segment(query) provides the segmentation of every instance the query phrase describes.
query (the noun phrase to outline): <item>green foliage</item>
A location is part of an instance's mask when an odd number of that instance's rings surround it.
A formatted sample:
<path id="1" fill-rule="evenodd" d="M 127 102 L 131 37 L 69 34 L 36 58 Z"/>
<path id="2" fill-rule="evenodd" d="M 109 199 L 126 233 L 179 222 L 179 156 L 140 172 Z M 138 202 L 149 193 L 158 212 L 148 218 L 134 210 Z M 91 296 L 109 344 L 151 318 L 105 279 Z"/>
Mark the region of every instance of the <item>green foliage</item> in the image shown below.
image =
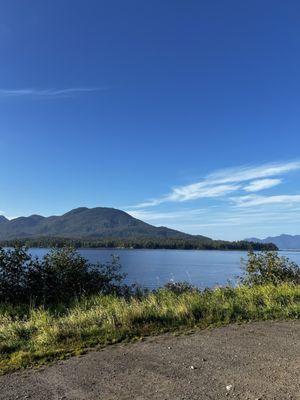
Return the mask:
<path id="1" fill-rule="evenodd" d="M 181 294 L 186 292 L 190 292 L 197 291 L 199 290 L 188 282 L 185 281 L 181 282 L 175 282 L 171 281 L 167 283 L 164 286 L 165 289 L 170 291 L 176 294 Z"/>
<path id="2" fill-rule="evenodd" d="M 243 278 L 243 285 L 236 287 L 226 287 L 201 291 L 186 283 L 171 283 L 153 292 L 144 292 L 138 289 L 135 294 L 129 288 L 121 285 L 122 277 L 117 259 L 106 265 L 91 265 L 73 249 L 66 248 L 53 250 L 42 259 L 32 258 L 22 247 L 11 250 L 0 250 L 0 373 L 50 361 L 74 354 L 79 354 L 91 346 L 104 345 L 137 338 L 161 332 L 199 328 L 242 321 L 296 318 L 300 318 L 300 274 L 298 266 L 274 252 L 258 254 L 251 252 L 245 267 L 247 273 Z"/>
<path id="3" fill-rule="evenodd" d="M 168 249 L 197 250 L 234 250 L 247 251 L 252 249 L 257 251 L 266 250 L 278 250 L 274 244 L 257 243 L 244 241 L 237 241 L 233 242 L 212 240 L 204 237 L 184 238 L 180 237 L 176 238 L 152 237 L 107 238 L 95 239 L 73 239 L 49 237 L 39 237 L 41 238 L 30 239 L 9 240 L 0 242 L 3 247 L 12 247 L 16 245 L 20 246 L 46 248 L 70 246 L 74 248 L 117 248 L 140 249 Z"/>
<path id="4" fill-rule="evenodd" d="M 276 252 L 269 251 L 260 253 L 248 252 L 248 258 L 244 264 L 245 275 L 242 279 L 243 283 L 250 286 L 259 285 L 272 284 L 277 285 L 286 282 L 299 285 L 300 283 L 300 269 L 298 265 L 288 259 L 288 258 L 279 256 Z"/>
<path id="5" fill-rule="evenodd" d="M 120 273 L 120 266 L 117 258 L 113 258 L 110 263 L 92 265 L 76 251 L 71 248 L 54 249 L 47 254 L 41 259 L 32 256 L 27 253 L 25 248 L 19 247 L 12 250 L 8 250 L 0 249 L 0 303 L 21 304 L 38 304 L 51 305 L 69 301 L 84 295 L 102 293 L 106 294 L 111 293 L 117 293 L 123 289 L 120 284 L 125 275 Z"/>
<path id="6" fill-rule="evenodd" d="M 13 309 L 8 306 L 0 308 L 0 373 L 65 357 L 74 354 L 79 354 L 91 346 L 104 345 L 137 338 L 161 332 L 199 328 L 242 321 L 296 318 L 300 318 L 300 286 L 286 283 L 281 285 L 262 285 L 250 287 L 246 286 L 221 288 L 201 292 L 193 290 L 184 292 L 179 294 L 167 289 L 162 289 L 139 298 L 133 297 L 129 299 L 113 295 L 100 295 L 84 298 L 67 306 L 64 304 L 51 309 L 27 307 L 27 311 L 20 309 Z"/>

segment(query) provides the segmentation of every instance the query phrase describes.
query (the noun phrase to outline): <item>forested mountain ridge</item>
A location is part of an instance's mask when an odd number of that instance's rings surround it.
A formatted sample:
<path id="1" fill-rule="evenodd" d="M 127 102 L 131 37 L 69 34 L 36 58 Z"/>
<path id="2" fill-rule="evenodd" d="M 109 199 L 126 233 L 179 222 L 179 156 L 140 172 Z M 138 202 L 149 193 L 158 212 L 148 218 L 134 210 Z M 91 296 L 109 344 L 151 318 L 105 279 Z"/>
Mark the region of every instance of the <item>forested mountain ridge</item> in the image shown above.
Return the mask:
<path id="1" fill-rule="evenodd" d="M 195 238 L 195 236 L 164 227 L 156 227 L 146 223 L 133 217 L 127 213 L 118 209 L 102 207 L 90 208 L 81 207 L 70 211 L 60 216 L 55 216 L 45 217 L 38 215 L 32 215 L 28 217 L 21 217 L 10 220 L 6 219 L 4 216 L 0 216 L 0 240 L 6 240 L 28 238 L 53 237 L 70 238 L 68 239 L 76 238 L 80 239 L 85 238 L 136 238 L 140 237 L 163 238 L 180 238 L 182 239 Z M 196 236 L 197 240 L 211 241 L 211 239 L 204 236 Z"/>
<path id="2" fill-rule="evenodd" d="M 60 247 L 67 245 L 74 247 L 136 248 L 189 249 L 203 249 L 246 250 L 250 248 L 258 250 L 268 249 L 275 250 L 277 246 L 261 243 L 249 243 L 245 241 L 233 242 L 216 240 L 200 235 L 192 235 L 164 227 L 156 227 L 133 217 L 126 212 L 113 208 L 99 207 L 90 209 L 82 207 L 70 211 L 60 216 L 45 217 L 38 215 L 32 215 L 28 217 L 21 217 L 10 220 L 0 215 L 0 246 L 11 246 L 18 244 L 30 247 Z"/>

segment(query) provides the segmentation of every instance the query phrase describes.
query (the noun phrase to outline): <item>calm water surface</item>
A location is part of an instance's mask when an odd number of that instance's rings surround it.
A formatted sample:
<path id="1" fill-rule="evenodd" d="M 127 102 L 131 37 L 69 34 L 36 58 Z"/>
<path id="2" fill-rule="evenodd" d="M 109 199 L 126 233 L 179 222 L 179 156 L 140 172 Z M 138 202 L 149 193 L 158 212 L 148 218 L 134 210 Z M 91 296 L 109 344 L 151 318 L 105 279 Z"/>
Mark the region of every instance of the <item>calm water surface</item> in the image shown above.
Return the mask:
<path id="1" fill-rule="evenodd" d="M 196 286 L 201 288 L 208 287 L 213 287 L 217 285 L 223 285 L 230 281 L 234 282 L 237 275 L 241 275 L 241 258 L 247 259 L 247 253 L 240 251 L 186 250 L 142 250 L 120 249 L 82 249 L 78 251 L 92 263 L 109 261 L 112 255 L 118 255 L 122 266 L 122 270 L 127 273 L 126 284 L 137 283 L 141 285 L 152 289 L 163 285 L 171 280 L 178 281 L 187 281 Z M 300 252 L 294 251 L 281 251 L 280 254 L 288 257 L 300 265 Z M 36 249 L 30 249 L 31 254 L 41 256 L 48 252 L 48 249 Z"/>

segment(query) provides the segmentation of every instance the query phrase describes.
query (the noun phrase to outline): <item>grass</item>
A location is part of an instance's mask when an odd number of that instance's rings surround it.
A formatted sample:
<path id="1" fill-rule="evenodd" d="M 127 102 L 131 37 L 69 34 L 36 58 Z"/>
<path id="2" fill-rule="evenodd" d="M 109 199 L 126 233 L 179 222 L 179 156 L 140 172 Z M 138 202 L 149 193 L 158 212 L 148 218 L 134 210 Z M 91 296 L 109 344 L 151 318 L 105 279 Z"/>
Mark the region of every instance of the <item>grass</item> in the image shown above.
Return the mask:
<path id="1" fill-rule="evenodd" d="M 141 299 L 134 298 L 128 301 L 122 298 L 111 296 L 99 296 L 82 299 L 68 307 L 60 306 L 53 310 L 40 308 L 32 309 L 25 307 L 13 307 L 0 305 L 0 373 L 4 373 L 81 353 L 94 346 L 101 346 L 122 341 L 127 341 L 162 332 L 199 328 L 203 328 L 237 322 L 256 320 L 300 318 L 300 285 L 283 284 L 278 286 L 269 285 L 251 287 L 242 286 L 235 288 L 219 288 L 212 291 L 196 292 L 189 292 L 178 294 L 163 289 L 148 295 Z"/>

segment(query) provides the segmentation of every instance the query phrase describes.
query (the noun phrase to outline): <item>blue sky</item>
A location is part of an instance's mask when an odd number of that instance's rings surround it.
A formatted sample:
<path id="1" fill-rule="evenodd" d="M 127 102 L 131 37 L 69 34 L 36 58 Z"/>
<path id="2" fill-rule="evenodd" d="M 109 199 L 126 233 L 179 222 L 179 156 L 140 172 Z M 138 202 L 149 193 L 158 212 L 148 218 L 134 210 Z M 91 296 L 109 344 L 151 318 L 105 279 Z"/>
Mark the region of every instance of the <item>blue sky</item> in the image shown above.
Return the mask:
<path id="1" fill-rule="evenodd" d="M 299 234 L 300 210 L 300 115 L 299 111 L 300 95 L 300 3 L 296 1 L 163 1 L 63 1 L 12 0 L 0 2 L 0 211 L 9 218 L 36 213 L 47 215 L 60 214 L 78 206 L 110 206 L 123 209 L 148 222 L 217 238 L 232 239 L 288 233 Z"/>

